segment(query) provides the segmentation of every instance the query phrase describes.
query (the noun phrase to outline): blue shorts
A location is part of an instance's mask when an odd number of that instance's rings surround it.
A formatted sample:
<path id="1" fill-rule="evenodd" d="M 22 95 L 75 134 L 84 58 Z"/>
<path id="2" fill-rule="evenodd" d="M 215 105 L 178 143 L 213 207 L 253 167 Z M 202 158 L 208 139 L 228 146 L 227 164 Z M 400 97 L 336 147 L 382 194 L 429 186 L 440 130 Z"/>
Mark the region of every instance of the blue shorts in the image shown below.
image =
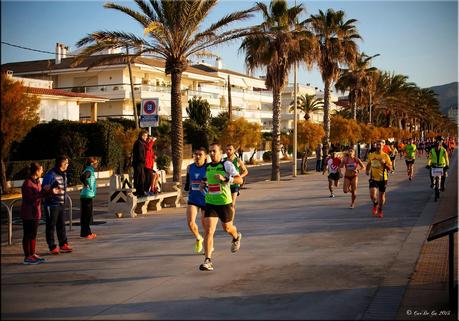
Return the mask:
<path id="1" fill-rule="evenodd" d="M 234 193 L 238 193 L 239 196 L 240 192 L 239 194 L 240 186 L 233 186 L 231 187 L 230 188 L 232 194 Z"/>
<path id="2" fill-rule="evenodd" d="M 187 204 L 188 205 L 196 206 L 197 207 L 203 210 L 207 209 L 206 208 L 206 205 L 205 204 L 203 205 L 199 205 L 193 202 L 188 201 Z"/>

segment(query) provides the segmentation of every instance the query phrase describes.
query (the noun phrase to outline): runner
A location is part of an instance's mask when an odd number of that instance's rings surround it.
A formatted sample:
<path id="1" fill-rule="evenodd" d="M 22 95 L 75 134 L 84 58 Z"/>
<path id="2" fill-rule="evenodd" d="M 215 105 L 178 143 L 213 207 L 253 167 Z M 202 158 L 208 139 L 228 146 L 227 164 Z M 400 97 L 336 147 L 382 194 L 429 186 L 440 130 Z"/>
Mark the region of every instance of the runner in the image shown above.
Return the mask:
<path id="1" fill-rule="evenodd" d="M 455 139 L 451 137 L 449 137 L 448 145 L 448 149 L 449 157 L 453 157 L 452 156 L 454 152 L 455 146 L 456 145 L 455 143 Z"/>
<path id="2" fill-rule="evenodd" d="M 385 203 L 385 194 L 387 183 L 388 178 L 387 171 L 390 171 L 392 169 L 392 165 L 389 156 L 382 151 L 383 146 L 383 142 L 381 141 L 376 144 L 377 151 L 369 155 L 368 163 L 366 169 L 366 174 L 370 176 L 369 182 L 370 196 L 373 206 L 372 214 L 381 218 L 383 217 L 383 206 Z M 379 189 L 379 195 L 377 198 L 377 192 Z"/>
<path id="3" fill-rule="evenodd" d="M 199 270 L 210 271 L 214 270 L 213 264 L 211 260 L 213 245 L 213 241 L 214 235 L 219 218 L 221 220 L 223 230 L 232 236 L 231 253 L 239 251 L 242 235 L 233 224 L 234 211 L 232 206 L 232 202 L 230 186 L 232 183 L 240 185 L 243 181 L 233 164 L 228 161 L 222 161 L 222 150 L 220 144 L 212 143 L 209 150 L 211 163 L 206 164 L 206 179 L 201 185 L 201 189 L 205 188 L 206 184 L 208 187 L 208 191 L 205 196 L 206 207 L 205 214 L 205 259 L 204 263 L 199 266 Z"/>
<path id="4" fill-rule="evenodd" d="M 395 173 L 394 172 L 396 169 L 395 165 L 396 157 L 397 153 L 398 155 L 398 151 L 394 142 L 390 142 L 389 145 L 390 149 L 389 156 L 391 160 L 392 164 L 392 168 L 391 173 Z"/>
<path id="5" fill-rule="evenodd" d="M 355 151 L 353 148 L 349 148 L 347 155 L 343 159 L 340 165 L 340 168 L 345 168 L 344 180 L 343 185 L 343 192 L 346 193 L 351 192 L 351 203 L 350 207 L 352 210 L 355 206 L 355 202 L 357 193 L 358 180 L 358 176 L 359 170 L 366 168 L 363 163 L 360 159 L 355 156 Z M 360 165 L 360 169 L 358 168 Z"/>
<path id="6" fill-rule="evenodd" d="M 445 190 L 445 183 L 447 170 L 449 169 L 449 159 L 448 154 L 446 150 L 442 145 L 443 141 L 443 137 L 437 136 L 436 138 L 435 147 L 431 148 L 428 158 L 427 163 L 427 168 L 435 167 L 439 168 L 443 168 L 443 174 L 441 177 L 440 186 L 440 190 L 443 191 Z M 434 188 L 433 177 L 429 171 L 431 183 L 431 188 Z"/>
<path id="7" fill-rule="evenodd" d="M 203 251 L 203 238 L 199 232 L 198 226 L 196 223 L 196 218 L 199 210 L 201 213 L 201 225 L 205 231 L 205 222 L 204 218 L 205 206 L 205 191 L 200 189 L 202 180 L 206 175 L 206 161 L 207 155 L 206 150 L 203 146 L 194 151 L 194 163 L 190 164 L 187 169 L 186 181 L 184 190 L 189 192 L 188 195 L 188 200 L 186 213 L 187 217 L 187 223 L 190 230 L 196 238 L 196 242 L 194 250 L 197 254 Z"/>
<path id="8" fill-rule="evenodd" d="M 328 178 L 330 194 L 330 198 L 334 198 L 336 196 L 333 192 L 333 184 L 337 189 L 339 186 L 339 181 L 341 174 L 339 170 L 339 167 L 341 163 L 341 158 L 337 157 L 335 152 L 331 152 L 330 156 L 328 157 L 327 158 L 325 162 L 325 166 L 323 170 L 323 176 L 328 169 L 329 176 L 328 174 Z"/>
<path id="9" fill-rule="evenodd" d="M 398 149 L 400 157 L 400 161 L 401 160 L 405 153 L 405 146 L 406 146 L 402 140 L 398 145 Z"/>
<path id="10" fill-rule="evenodd" d="M 410 181 L 412 180 L 413 174 L 413 169 L 415 161 L 416 153 L 417 148 L 413 141 L 413 139 L 410 139 L 408 143 L 404 148 L 405 152 L 405 161 L 407 168 L 407 174 Z"/>
<path id="11" fill-rule="evenodd" d="M 233 164 L 240 175 L 242 179 L 243 178 L 248 175 L 248 171 L 243 161 L 235 155 L 235 149 L 233 145 L 229 143 L 226 147 L 226 152 L 227 156 L 224 160 L 228 160 L 233 163 Z M 234 215 L 235 215 L 236 198 L 240 193 L 240 189 L 241 185 L 239 184 L 231 184 L 230 189 L 231 189 L 232 201 L 233 211 L 234 209 Z"/>

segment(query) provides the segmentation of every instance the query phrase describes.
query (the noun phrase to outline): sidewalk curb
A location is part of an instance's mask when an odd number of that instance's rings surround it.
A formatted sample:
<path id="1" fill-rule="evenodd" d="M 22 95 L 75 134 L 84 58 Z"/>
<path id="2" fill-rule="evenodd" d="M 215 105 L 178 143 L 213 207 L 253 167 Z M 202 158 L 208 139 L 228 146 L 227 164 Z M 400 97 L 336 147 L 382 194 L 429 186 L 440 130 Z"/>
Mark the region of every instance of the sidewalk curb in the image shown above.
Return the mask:
<path id="1" fill-rule="evenodd" d="M 433 201 L 433 196 L 432 194 L 426 206 L 401 247 L 395 259 L 389 269 L 383 281 L 377 289 L 373 298 L 367 309 L 360 320 L 395 320 L 397 316 L 400 305 L 402 304 L 403 298 L 409 284 L 410 278 L 415 268 L 423 246 L 428 234 L 432 220 L 440 204 Z"/>

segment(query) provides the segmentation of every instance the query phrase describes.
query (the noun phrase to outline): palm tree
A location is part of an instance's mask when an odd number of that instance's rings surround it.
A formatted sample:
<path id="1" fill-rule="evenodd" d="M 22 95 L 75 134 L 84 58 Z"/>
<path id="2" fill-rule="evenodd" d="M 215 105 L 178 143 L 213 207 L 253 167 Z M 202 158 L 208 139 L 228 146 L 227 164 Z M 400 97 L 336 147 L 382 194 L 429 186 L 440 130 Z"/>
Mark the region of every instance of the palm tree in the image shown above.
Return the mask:
<path id="1" fill-rule="evenodd" d="M 183 153 L 183 132 L 182 115 L 181 86 L 182 74 L 188 66 L 188 58 L 192 55 L 211 47 L 249 34 L 246 28 L 227 29 L 231 23 L 237 22 L 251 17 L 256 8 L 230 13 L 201 32 L 200 28 L 203 22 L 210 12 L 217 5 L 217 0 L 185 0 L 181 1 L 165 0 L 134 0 L 140 10 L 136 11 L 128 7 L 113 3 L 106 3 L 103 7 L 123 12 L 130 16 L 141 25 L 147 39 L 129 33 L 114 31 L 100 31 L 94 32 L 81 39 L 77 44 L 80 47 L 88 45 L 77 58 L 81 60 L 104 49 L 113 48 L 132 48 L 138 50 L 131 56 L 134 58 L 145 54 L 149 54 L 157 58 L 165 60 L 165 71 L 167 75 L 171 75 L 171 117 L 172 123 L 171 138 L 172 146 L 173 178 L 174 182 L 180 182 Z"/>
<path id="2" fill-rule="evenodd" d="M 304 10 L 302 5 L 295 6 L 288 8 L 286 0 L 273 0 L 268 7 L 263 3 L 257 3 L 256 6 L 262 12 L 264 20 L 260 25 L 256 26 L 252 29 L 255 34 L 245 37 L 239 49 L 245 52 L 245 63 L 249 70 L 253 70 L 266 67 L 266 85 L 273 93 L 273 119 L 272 142 L 272 173 L 271 180 L 276 181 L 280 181 L 280 161 L 279 157 L 280 147 L 280 121 L 281 93 L 287 82 L 289 73 L 295 63 L 305 62 L 308 67 L 311 67 L 313 61 L 314 45 L 312 41 L 312 34 L 303 28 L 305 22 L 297 23 L 298 17 Z"/>
<path id="3" fill-rule="evenodd" d="M 310 115 L 309 114 L 315 111 L 319 110 L 323 108 L 323 100 L 315 97 L 315 95 L 311 95 L 305 94 L 297 97 L 297 108 L 305 113 L 304 117 L 305 121 L 310 119 Z M 293 112 L 294 110 L 294 101 L 290 102 L 290 107 L 289 112 Z"/>
<path id="4" fill-rule="evenodd" d="M 379 56 L 379 54 L 369 56 L 362 52 L 358 54 L 356 58 L 355 63 L 351 68 L 345 69 L 341 69 L 340 76 L 334 87 L 344 93 L 347 89 L 349 92 L 349 101 L 352 106 L 352 116 L 354 120 L 357 120 L 357 104 L 363 95 L 364 89 L 368 87 L 369 79 L 369 74 L 377 71 L 377 68 L 373 67 L 370 67 L 370 61 L 375 57 Z"/>
<path id="5" fill-rule="evenodd" d="M 354 19 L 344 20 L 345 14 L 343 10 L 335 11 L 329 8 L 326 13 L 319 9 L 319 14 L 311 16 L 307 21 L 315 35 L 315 40 L 319 49 L 317 62 L 324 84 L 324 129 L 325 133 L 324 140 L 324 153 L 328 153 L 328 146 L 330 138 L 330 89 L 334 82 L 336 82 L 340 73 L 340 65 L 345 64 L 352 67 L 358 52 L 358 48 L 355 41 L 361 38 L 354 24 L 358 21 Z"/>

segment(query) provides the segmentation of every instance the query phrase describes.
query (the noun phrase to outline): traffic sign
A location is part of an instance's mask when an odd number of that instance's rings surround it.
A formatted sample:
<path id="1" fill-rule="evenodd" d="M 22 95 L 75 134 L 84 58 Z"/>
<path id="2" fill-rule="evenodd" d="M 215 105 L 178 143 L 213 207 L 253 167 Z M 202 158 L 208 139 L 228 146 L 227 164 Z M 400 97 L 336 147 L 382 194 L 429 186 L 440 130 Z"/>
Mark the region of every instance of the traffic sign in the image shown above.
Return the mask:
<path id="1" fill-rule="evenodd" d="M 152 98 L 148 99 L 142 99 L 141 111 L 140 120 L 140 127 L 158 127 L 159 123 L 159 113 L 158 115 L 159 107 L 159 99 L 157 98 Z"/>

